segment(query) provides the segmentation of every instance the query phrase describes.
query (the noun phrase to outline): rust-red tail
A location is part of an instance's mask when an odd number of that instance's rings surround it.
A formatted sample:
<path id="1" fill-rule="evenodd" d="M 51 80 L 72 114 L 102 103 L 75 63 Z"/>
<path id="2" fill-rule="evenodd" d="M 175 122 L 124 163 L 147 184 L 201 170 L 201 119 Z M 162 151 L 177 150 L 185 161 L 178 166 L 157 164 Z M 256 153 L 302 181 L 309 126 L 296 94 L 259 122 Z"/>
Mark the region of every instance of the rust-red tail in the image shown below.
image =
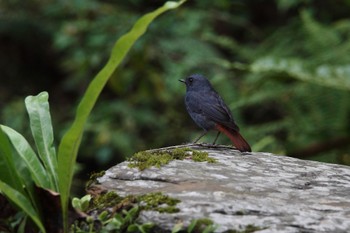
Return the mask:
<path id="1" fill-rule="evenodd" d="M 229 137 L 233 144 L 239 151 L 244 152 L 251 152 L 251 147 L 241 135 L 238 131 L 231 129 L 228 128 L 218 124 L 216 125 L 216 129 L 223 133 Z"/>

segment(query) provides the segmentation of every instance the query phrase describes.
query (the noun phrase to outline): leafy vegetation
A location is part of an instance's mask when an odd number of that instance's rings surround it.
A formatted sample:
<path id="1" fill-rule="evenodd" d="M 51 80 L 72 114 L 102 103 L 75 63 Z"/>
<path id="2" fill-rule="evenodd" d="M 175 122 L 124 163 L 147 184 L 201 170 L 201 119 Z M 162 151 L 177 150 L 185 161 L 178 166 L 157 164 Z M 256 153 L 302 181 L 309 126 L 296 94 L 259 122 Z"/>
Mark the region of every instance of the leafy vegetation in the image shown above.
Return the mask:
<path id="1" fill-rule="evenodd" d="M 92 232 L 139 232 L 143 233 L 151 231 L 155 225 L 154 223 L 148 223 L 140 224 L 136 221 L 141 210 L 148 210 L 157 211 L 163 213 L 174 213 L 180 211 L 176 208 L 176 204 L 180 202 L 180 200 L 169 197 L 159 192 L 140 195 L 130 195 L 126 197 L 121 197 L 112 191 L 107 193 L 98 195 L 92 198 L 89 194 L 80 199 L 75 197 L 73 200 L 73 205 L 79 209 L 89 214 L 85 219 L 74 223 L 71 228 L 73 232 Z"/>
<path id="2" fill-rule="evenodd" d="M 193 219 L 187 227 L 184 227 L 182 222 L 179 223 L 174 226 L 171 232 L 174 233 L 180 232 L 195 233 L 210 233 L 215 232 L 215 231 L 219 226 L 216 224 L 210 219 L 204 218 L 200 218 L 202 219 Z"/>
<path id="3" fill-rule="evenodd" d="M 30 119 L 32 133 L 35 141 L 38 153 L 37 155 L 23 136 L 14 130 L 1 124 L 0 127 L 0 146 L 1 150 L 0 163 L 1 167 L 0 182 L 0 187 L 1 193 L 8 197 L 11 201 L 29 216 L 42 232 L 46 232 L 43 218 L 43 212 L 41 212 L 43 201 L 48 201 L 41 199 L 37 187 L 51 190 L 55 192 L 58 192 L 57 166 L 57 162 L 55 150 L 53 146 L 53 134 L 48 102 L 48 94 L 44 92 L 36 96 L 28 96 L 25 101 Z"/>
<path id="4" fill-rule="evenodd" d="M 60 182 L 59 186 L 61 197 L 62 209 L 64 218 L 63 219 L 65 230 L 67 226 L 68 206 L 68 202 L 75 164 L 81 140 L 87 119 L 105 85 L 124 58 L 137 39 L 145 33 L 150 23 L 158 16 L 167 10 L 176 8 L 185 1 L 178 2 L 166 2 L 163 7 L 159 8 L 153 12 L 147 14 L 140 18 L 129 32 L 118 39 L 114 46 L 110 57 L 107 63 L 91 82 L 82 99 L 78 106 L 76 115 L 73 123 L 69 130 L 65 133 L 59 146 L 58 155 L 58 173 Z"/>
<path id="5" fill-rule="evenodd" d="M 139 224 L 135 221 L 138 216 L 139 212 L 139 207 L 135 206 L 129 210 L 124 210 L 120 213 L 116 213 L 113 217 L 109 217 L 107 211 L 105 211 L 99 214 L 96 220 L 89 217 L 84 221 L 78 222 L 77 220 L 72 226 L 70 232 L 79 233 L 110 233 L 114 232 L 118 233 L 127 232 L 139 232 L 143 233 L 150 232 L 155 225 L 151 223 Z M 99 225 L 95 224 L 98 222 L 100 223 Z"/>

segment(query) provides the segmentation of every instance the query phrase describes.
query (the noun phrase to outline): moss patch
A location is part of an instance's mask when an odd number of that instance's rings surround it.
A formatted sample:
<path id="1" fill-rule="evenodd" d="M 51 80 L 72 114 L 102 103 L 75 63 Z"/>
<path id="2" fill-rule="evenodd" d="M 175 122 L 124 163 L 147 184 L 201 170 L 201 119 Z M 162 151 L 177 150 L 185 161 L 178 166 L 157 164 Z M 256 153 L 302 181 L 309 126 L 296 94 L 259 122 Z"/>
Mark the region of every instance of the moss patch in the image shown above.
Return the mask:
<path id="1" fill-rule="evenodd" d="M 87 182 L 85 186 L 87 190 L 93 183 L 97 183 L 97 178 L 102 177 L 105 173 L 105 171 L 100 171 L 102 172 L 96 172 L 91 174 L 88 181 Z"/>
<path id="2" fill-rule="evenodd" d="M 129 209 L 136 205 L 140 206 L 140 210 L 152 210 L 157 211 L 163 213 L 175 213 L 180 211 L 175 205 L 181 201 L 170 197 L 161 193 L 162 192 L 151 193 L 140 195 L 131 195 L 124 197 L 120 196 L 114 192 L 109 192 L 100 195 L 93 198 L 89 208 L 91 210 L 96 209 L 101 212 L 107 209 L 113 209 L 113 212 L 119 212 L 125 209 Z"/>
<path id="3" fill-rule="evenodd" d="M 153 152 L 141 151 L 143 152 L 138 152 L 132 156 L 129 160 L 131 162 L 127 165 L 131 168 L 139 167 L 139 170 L 144 170 L 152 166 L 155 166 L 159 168 L 161 166 L 169 163 L 169 161 L 173 160 L 171 155 L 169 153 L 165 153 Z"/>
<path id="4" fill-rule="evenodd" d="M 209 157 L 207 152 L 203 152 L 195 151 L 194 152 L 192 155 L 192 160 L 196 162 L 202 162 L 215 163 L 218 161 L 214 158 Z"/>
<path id="5" fill-rule="evenodd" d="M 125 198 L 121 197 L 117 194 L 114 192 L 108 192 L 97 196 L 92 199 L 91 208 L 89 209 L 97 209 L 102 211 L 106 209 L 107 208 L 113 207 L 117 205 L 122 202 Z"/>
<path id="6" fill-rule="evenodd" d="M 151 193 L 142 195 L 137 197 L 137 199 L 141 206 L 141 209 L 146 210 L 154 210 L 162 213 L 166 212 L 167 213 L 175 213 L 180 211 L 177 207 L 176 209 L 176 204 L 180 202 L 180 200 L 173 198 L 170 197 L 161 193 L 162 192 L 158 192 L 156 193 Z"/>
<path id="7" fill-rule="evenodd" d="M 132 168 L 138 167 L 140 171 L 153 166 L 160 168 L 163 165 L 167 164 L 173 160 L 182 160 L 186 158 L 192 159 L 193 161 L 200 162 L 204 162 L 215 163 L 216 159 L 209 157 L 207 152 L 198 151 L 187 148 L 175 148 L 177 149 L 169 150 L 142 151 L 136 153 L 127 161 L 131 162 L 127 165 Z"/>

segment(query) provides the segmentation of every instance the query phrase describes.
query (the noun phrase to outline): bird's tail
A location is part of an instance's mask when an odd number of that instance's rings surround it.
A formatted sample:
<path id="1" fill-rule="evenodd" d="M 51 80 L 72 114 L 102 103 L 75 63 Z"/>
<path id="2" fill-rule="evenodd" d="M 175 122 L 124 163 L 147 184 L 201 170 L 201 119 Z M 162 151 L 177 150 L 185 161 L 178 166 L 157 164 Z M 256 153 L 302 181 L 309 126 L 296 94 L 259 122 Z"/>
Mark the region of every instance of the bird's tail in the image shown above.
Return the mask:
<path id="1" fill-rule="evenodd" d="M 241 135 L 238 131 L 225 127 L 221 125 L 217 124 L 216 127 L 216 129 L 228 136 L 230 140 L 231 140 L 233 144 L 239 151 L 244 152 L 251 152 L 251 147 Z"/>

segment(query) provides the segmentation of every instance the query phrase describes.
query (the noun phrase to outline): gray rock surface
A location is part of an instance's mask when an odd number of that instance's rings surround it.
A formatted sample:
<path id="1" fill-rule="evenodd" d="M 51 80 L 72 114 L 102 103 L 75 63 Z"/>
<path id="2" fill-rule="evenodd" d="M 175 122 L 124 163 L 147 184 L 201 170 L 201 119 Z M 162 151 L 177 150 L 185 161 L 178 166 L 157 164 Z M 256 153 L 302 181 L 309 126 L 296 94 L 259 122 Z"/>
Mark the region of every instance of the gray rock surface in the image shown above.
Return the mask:
<path id="1" fill-rule="evenodd" d="M 311 161 L 301 160 L 285 156 L 279 156 L 268 153 L 255 152 L 243 154 L 236 150 L 226 147 L 211 147 L 203 145 L 182 145 L 194 149 L 208 152 L 210 156 L 217 159 L 218 163 L 195 162 L 190 159 L 173 161 L 159 169 L 154 167 L 141 171 L 135 168 L 128 168 L 128 162 L 124 162 L 113 167 L 106 171 L 105 175 L 97 180 L 104 189 L 116 191 L 119 195 L 142 194 L 152 192 L 161 192 L 182 201 L 177 205 L 181 212 L 171 214 L 152 211 L 143 211 L 140 215 L 140 221 L 145 222 L 151 221 L 159 225 L 165 232 L 170 231 L 177 222 L 182 221 L 186 227 L 192 219 L 207 218 L 212 219 L 218 226 L 215 232 L 224 232 L 230 229 L 244 230 L 246 226 L 251 225 L 264 228 L 256 232 L 350 232 L 350 167 Z"/>

